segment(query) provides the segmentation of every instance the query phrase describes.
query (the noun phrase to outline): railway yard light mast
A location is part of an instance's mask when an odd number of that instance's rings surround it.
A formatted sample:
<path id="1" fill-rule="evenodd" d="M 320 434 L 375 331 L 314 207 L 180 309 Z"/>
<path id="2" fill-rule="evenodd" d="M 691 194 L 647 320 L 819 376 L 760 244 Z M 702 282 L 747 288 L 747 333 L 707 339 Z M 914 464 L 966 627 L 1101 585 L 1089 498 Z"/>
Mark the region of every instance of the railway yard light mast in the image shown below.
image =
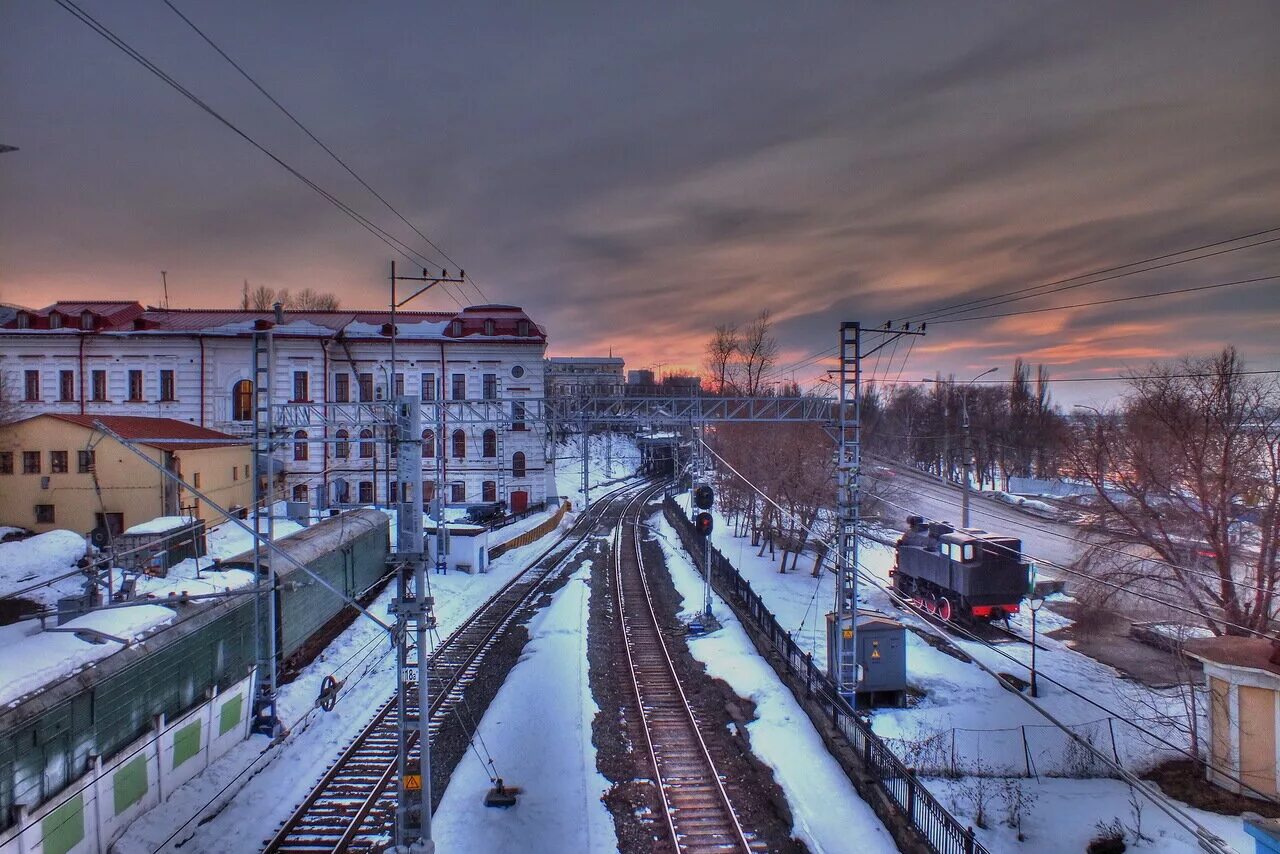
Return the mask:
<path id="1" fill-rule="evenodd" d="M 1037 628 L 1036 621 L 1038 612 L 1044 603 L 1044 597 L 1033 589 L 1027 601 L 1032 615 L 1030 681 L 1030 692 L 1032 697 L 1039 697 L 1036 663 L 1037 635 Z"/>

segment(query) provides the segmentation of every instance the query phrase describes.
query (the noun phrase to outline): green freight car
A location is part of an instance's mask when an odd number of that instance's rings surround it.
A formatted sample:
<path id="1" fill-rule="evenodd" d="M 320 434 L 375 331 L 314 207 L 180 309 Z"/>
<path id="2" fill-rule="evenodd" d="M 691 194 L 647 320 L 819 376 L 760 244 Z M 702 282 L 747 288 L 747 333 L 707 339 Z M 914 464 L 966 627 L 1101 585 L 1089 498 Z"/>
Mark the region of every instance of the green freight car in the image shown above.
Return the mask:
<path id="1" fill-rule="evenodd" d="M 90 666 L 51 682 L 0 709 L 0 833 L 12 825 L 18 803 L 32 809 L 49 800 L 87 772 L 94 756 L 108 758 L 146 733 L 160 714 L 171 720 L 203 701 L 212 689 L 222 690 L 242 680 L 256 662 L 254 598 L 249 595 L 182 603 L 153 600 L 175 610 L 175 619 Z M 386 577 L 389 542 L 389 517 L 377 510 L 361 509 L 334 516 L 279 541 L 280 548 L 351 598 L 363 597 Z M 294 564 L 278 559 L 279 588 L 277 628 L 281 663 L 299 665 L 319 651 L 345 604 Z M 221 569 L 252 569 L 252 552 L 221 562 Z"/>

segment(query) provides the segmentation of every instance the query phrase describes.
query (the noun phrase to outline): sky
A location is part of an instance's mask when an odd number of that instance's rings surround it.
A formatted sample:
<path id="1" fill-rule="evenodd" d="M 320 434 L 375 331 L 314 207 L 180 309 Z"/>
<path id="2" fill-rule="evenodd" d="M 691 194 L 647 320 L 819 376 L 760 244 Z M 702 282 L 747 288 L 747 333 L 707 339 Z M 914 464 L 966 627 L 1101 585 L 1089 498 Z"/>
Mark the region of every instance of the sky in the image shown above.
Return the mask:
<path id="1" fill-rule="evenodd" d="M 488 301 L 521 305 L 549 331 L 551 355 L 623 355 L 630 366 L 698 370 L 711 329 L 771 311 L 786 376 L 811 381 L 831 364 L 805 358 L 837 344 L 839 322 L 898 323 L 944 307 L 1280 226 L 1280 4 L 1268 2 L 749 3 L 646 4 L 172 1 L 394 206 L 471 275 Z M 134 299 L 158 305 L 166 269 L 172 306 L 236 306 L 243 284 L 335 291 L 346 308 L 384 305 L 392 250 L 246 142 L 129 59 L 51 0 L 14 0 L 0 8 L 0 141 L 20 150 L 0 155 L 0 301 L 40 307 L 58 298 Z M 879 379 L 918 379 L 941 371 L 962 378 L 1021 356 L 1061 377 L 1106 376 L 1235 344 L 1253 368 L 1280 368 L 1280 279 L 1189 294 L 967 322 L 938 323 L 874 367 Z M 433 260 L 443 260 L 283 116 L 160 0 L 77 0 L 84 9 L 298 171 Z M 1280 274 L 1280 241 L 972 313 L 1050 307 Z M 1078 384 L 1058 392 L 1063 399 L 1104 400 L 1117 384 Z M 414 307 L 456 308 L 442 293 Z"/>

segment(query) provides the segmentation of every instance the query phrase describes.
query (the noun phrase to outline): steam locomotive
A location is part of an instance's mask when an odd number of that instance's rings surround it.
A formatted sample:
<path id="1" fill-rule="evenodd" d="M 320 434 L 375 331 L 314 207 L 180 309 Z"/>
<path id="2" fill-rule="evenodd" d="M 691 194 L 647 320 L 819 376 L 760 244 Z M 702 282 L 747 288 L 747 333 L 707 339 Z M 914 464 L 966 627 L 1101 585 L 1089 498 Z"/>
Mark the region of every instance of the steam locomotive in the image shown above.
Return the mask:
<path id="1" fill-rule="evenodd" d="M 896 567 L 891 573 L 895 589 L 918 602 L 928 611 L 944 620 L 965 619 L 985 621 L 998 620 L 1017 612 L 1030 584 L 1030 564 L 1022 559 L 1020 540 L 975 529 L 958 529 L 946 523 L 927 522 L 920 516 L 909 516 L 907 530 L 896 543 Z"/>

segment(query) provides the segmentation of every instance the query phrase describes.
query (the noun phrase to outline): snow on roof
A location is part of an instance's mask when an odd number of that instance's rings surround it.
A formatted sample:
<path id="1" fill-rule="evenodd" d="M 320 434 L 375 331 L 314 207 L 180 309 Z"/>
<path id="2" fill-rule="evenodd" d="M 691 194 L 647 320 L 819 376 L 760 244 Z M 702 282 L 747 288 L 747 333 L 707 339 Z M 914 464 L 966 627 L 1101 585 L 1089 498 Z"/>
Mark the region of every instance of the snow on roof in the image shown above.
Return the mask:
<path id="1" fill-rule="evenodd" d="M 1274 676 L 1280 676 L 1280 665 L 1272 662 L 1275 647 L 1271 639 L 1233 636 L 1188 639 L 1184 644 L 1184 651 L 1193 657 L 1205 662 L 1231 667 L 1247 668 L 1268 673 Z"/>
<path id="2" fill-rule="evenodd" d="M 195 521 L 195 517 L 189 516 L 161 516 L 146 522 L 134 525 L 124 531 L 122 535 L 135 535 L 165 533 L 191 524 Z"/>
<path id="3" fill-rule="evenodd" d="M 75 568 L 75 563 L 87 552 L 83 536 L 67 530 L 54 530 L 22 540 L 0 544 L 0 596 L 5 596 L 36 583 L 63 575 Z"/>
<path id="4" fill-rule="evenodd" d="M 94 642 L 76 634 L 74 629 L 86 629 L 130 641 L 155 628 L 171 621 L 176 614 L 168 608 L 150 604 L 92 612 L 66 622 L 56 631 L 45 631 L 0 649 L 0 672 L 6 676 L 0 683 L 0 706 L 12 706 L 25 695 L 42 688 L 57 680 L 63 679 L 124 648 L 125 644 L 109 640 Z"/>

